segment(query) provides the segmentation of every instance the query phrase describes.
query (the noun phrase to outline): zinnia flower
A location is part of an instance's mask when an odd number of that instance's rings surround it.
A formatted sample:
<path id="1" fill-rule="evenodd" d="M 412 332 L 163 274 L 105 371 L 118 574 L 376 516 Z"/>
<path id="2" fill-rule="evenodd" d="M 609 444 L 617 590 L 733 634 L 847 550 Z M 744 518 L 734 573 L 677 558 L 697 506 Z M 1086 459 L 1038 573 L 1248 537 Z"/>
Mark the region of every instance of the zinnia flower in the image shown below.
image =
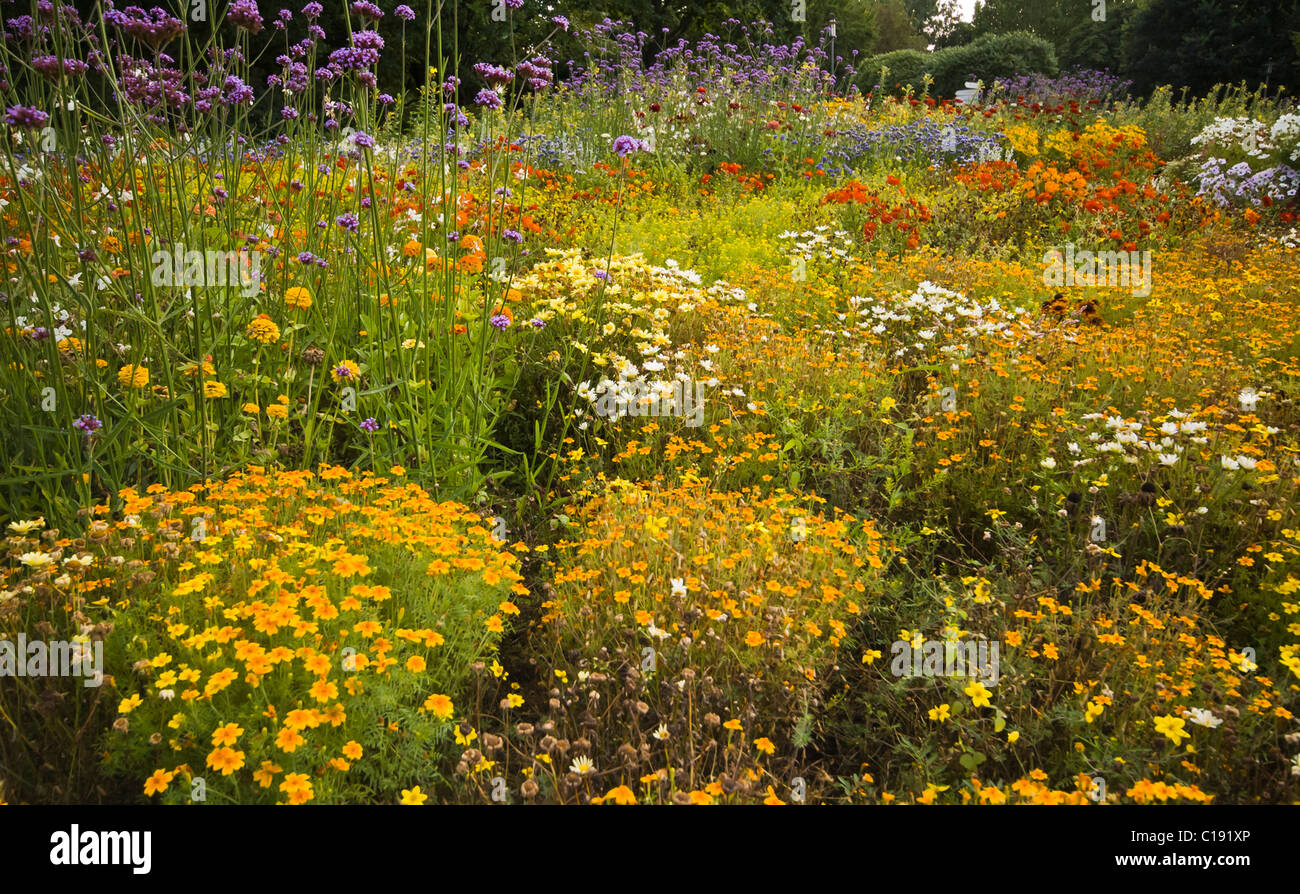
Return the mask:
<path id="1" fill-rule="evenodd" d="M 262 344 L 268 344 L 278 340 L 280 336 L 280 329 L 268 315 L 260 314 L 248 324 L 246 331 L 247 338 Z"/>
<path id="2" fill-rule="evenodd" d="M 136 365 L 125 365 L 120 368 L 117 378 L 122 387 L 141 388 L 146 387 L 150 380 L 149 369 Z"/>

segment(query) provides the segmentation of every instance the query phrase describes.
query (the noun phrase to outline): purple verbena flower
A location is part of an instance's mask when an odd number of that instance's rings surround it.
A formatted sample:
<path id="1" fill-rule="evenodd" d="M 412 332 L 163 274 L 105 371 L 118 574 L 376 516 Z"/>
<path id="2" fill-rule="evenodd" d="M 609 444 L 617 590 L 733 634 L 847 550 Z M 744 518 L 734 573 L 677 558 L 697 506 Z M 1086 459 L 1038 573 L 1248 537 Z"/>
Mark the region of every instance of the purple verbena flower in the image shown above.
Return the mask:
<path id="1" fill-rule="evenodd" d="M 14 127 L 26 129 L 39 129 L 45 126 L 49 119 L 48 114 L 34 107 L 14 105 L 6 110 L 6 122 Z"/>

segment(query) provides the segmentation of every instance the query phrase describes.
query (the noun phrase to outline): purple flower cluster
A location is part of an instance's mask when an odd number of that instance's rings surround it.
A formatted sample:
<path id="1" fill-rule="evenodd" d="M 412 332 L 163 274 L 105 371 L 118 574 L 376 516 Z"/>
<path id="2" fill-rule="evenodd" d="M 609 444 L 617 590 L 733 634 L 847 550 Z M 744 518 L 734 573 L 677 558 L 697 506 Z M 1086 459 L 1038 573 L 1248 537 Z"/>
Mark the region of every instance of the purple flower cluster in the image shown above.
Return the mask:
<path id="1" fill-rule="evenodd" d="M 489 317 L 489 323 L 499 331 L 503 331 L 509 327 L 511 322 L 509 317 L 503 314 L 499 314 Z"/>
<path id="2" fill-rule="evenodd" d="M 957 165 L 999 158 L 1007 148 L 1001 135 L 974 131 L 964 124 L 942 125 L 936 121 L 925 119 L 921 121 L 868 130 L 864 125 L 854 125 L 837 134 L 830 147 L 820 160 L 819 167 L 831 176 L 849 175 L 877 162 L 889 165 L 919 163 L 931 168 L 950 163 Z"/>
<path id="3" fill-rule="evenodd" d="M 88 435 L 98 430 L 102 427 L 102 423 L 97 417 L 92 414 L 81 414 L 73 423 L 74 427 L 84 432 Z"/>
<path id="4" fill-rule="evenodd" d="M 486 82 L 489 86 L 494 87 L 510 83 L 515 75 L 509 70 L 501 66 L 486 62 L 478 62 L 473 67 L 474 72 Z"/>
<path id="5" fill-rule="evenodd" d="M 1247 162 L 1240 162 L 1224 170 L 1226 159 L 1209 157 L 1194 176 L 1198 186 L 1198 196 L 1206 197 L 1220 207 L 1248 205 L 1257 207 L 1266 203 L 1280 203 L 1295 199 L 1300 192 L 1300 173 L 1285 165 L 1278 165 L 1255 172 Z"/>
<path id="6" fill-rule="evenodd" d="M 14 127 L 24 129 L 38 129 L 43 128 L 50 118 L 48 114 L 34 107 L 15 105 L 7 109 L 5 119 L 8 124 Z"/>
<path id="7" fill-rule="evenodd" d="M 580 35 L 585 44 L 606 48 L 600 55 L 586 54 L 585 63 L 571 63 L 572 75 L 565 84 L 579 93 L 595 92 L 603 96 L 676 92 L 680 82 L 695 84 L 726 84 L 750 92 L 763 91 L 789 102 L 811 101 L 824 95 L 833 86 L 827 36 L 823 34 L 822 43 L 814 47 L 797 38 L 789 44 L 774 43 L 774 32 L 770 23 L 761 22 L 746 26 L 733 17 L 720 24 L 736 37 L 729 41 L 709 33 L 693 44 L 682 38 L 674 45 L 652 52 L 651 36 L 629 23 L 607 19 Z M 852 76 L 852 68 L 840 65 L 837 70 L 841 76 Z M 647 67 L 645 59 L 654 58 Z"/>
<path id="8" fill-rule="evenodd" d="M 353 14 L 364 20 L 378 21 L 384 17 L 384 12 L 376 5 L 368 0 L 358 0 L 351 4 L 350 8 Z"/>
<path id="9" fill-rule="evenodd" d="M 532 89 L 538 91 L 543 90 L 553 82 L 554 78 L 551 60 L 538 56 L 520 63 L 516 66 L 516 71 L 523 82 Z"/>
<path id="10" fill-rule="evenodd" d="M 176 39 L 185 33 L 186 27 L 183 21 L 161 7 L 154 7 L 147 12 L 136 6 L 130 6 L 122 10 L 110 8 L 104 12 L 104 21 L 126 34 L 147 45 L 156 49 Z"/>
<path id="11" fill-rule="evenodd" d="M 1080 68 L 1052 77 L 1037 73 L 1000 79 L 987 90 L 981 100 L 986 103 L 1004 100 L 1024 105 L 1038 104 L 1048 106 L 1066 105 L 1073 101 L 1079 105 L 1096 104 L 1126 97 L 1132 81 L 1123 80 L 1107 71 Z"/>
<path id="12" fill-rule="evenodd" d="M 364 46 L 353 46 L 336 49 L 329 56 L 329 67 L 339 74 L 349 71 L 363 71 L 369 69 L 378 63 L 380 56 L 378 49 Z M 358 32 L 358 37 L 364 34 L 370 34 L 375 32 Z"/>
<path id="13" fill-rule="evenodd" d="M 247 31 L 251 34 L 255 34 L 263 30 L 264 24 L 263 20 L 255 0 L 235 0 L 228 8 L 226 20 L 238 29 Z"/>
<path id="14" fill-rule="evenodd" d="M 648 148 L 645 142 L 639 139 L 626 135 L 621 135 L 613 140 L 613 151 L 618 155 L 624 157 L 638 151 L 644 151 Z"/>
<path id="15" fill-rule="evenodd" d="M 359 427 L 363 430 L 372 433 L 378 431 L 380 426 L 376 419 L 372 417 L 368 417 L 359 424 Z"/>
<path id="16" fill-rule="evenodd" d="M 50 80 L 58 80 L 61 75 L 72 77 L 84 74 L 89 68 L 86 63 L 78 59 L 61 59 L 52 55 L 37 56 L 31 60 L 32 67 L 38 72 Z"/>
<path id="17" fill-rule="evenodd" d="M 498 109 L 502 107 L 503 102 L 499 94 L 492 90 L 483 89 L 479 91 L 476 95 L 474 100 L 476 104 L 493 109 Z"/>

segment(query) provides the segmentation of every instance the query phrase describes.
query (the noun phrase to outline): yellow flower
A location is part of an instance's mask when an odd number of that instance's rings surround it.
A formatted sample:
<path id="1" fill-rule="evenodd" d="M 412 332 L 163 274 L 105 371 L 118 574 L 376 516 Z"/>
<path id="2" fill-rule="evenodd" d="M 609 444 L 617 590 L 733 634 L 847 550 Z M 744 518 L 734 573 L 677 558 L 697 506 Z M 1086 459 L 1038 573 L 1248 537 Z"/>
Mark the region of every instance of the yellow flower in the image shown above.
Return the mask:
<path id="1" fill-rule="evenodd" d="M 338 688 L 336 684 L 324 678 L 318 680 L 310 687 L 309 692 L 317 702 L 328 702 L 338 697 Z"/>
<path id="2" fill-rule="evenodd" d="M 276 736 L 276 745 L 279 749 L 288 754 L 292 753 L 301 745 L 305 743 L 304 737 L 296 730 L 289 727 L 283 727 Z"/>
<path id="3" fill-rule="evenodd" d="M 310 291 L 303 287 L 295 286 L 287 289 L 284 296 L 285 303 L 288 307 L 296 309 L 307 309 L 311 307 L 313 302 Z"/>
<path id="4" fill-rule="evenodd" d="M 355 761 L 360 759 L 363 755 L 363 749 L 361 745 L 353 740 L 351 740 L 344 745 L 342 751 L 345 757 Z"/>
<path id="5" fill-rule="evenodd" d="M 280 336 L 280 329 L 268 315 L 260 314 L 247 325 L 246 334 L 249 339 L 264 344 L 269 344 L 278 340 Z"/>
<path id="6" fill-rule="evenodd" d="M 981 707 L 990 705 L 989 697 L 992 693 L 979 680 L 974 681 L 962 691 L 971 698 L 973 707 Z"/>
<path id="7" fill-rule="evenodd" d="M 1172 741 L 1174 745 L 1178 746 L 1183 738 L 1190 738 L 1190 734 L 1185 731 L 1185 719 L 1170 715 L 1164 715 L 1154 719 L 1155 731 L 1164 735 Z"/>
<path id="8" fill-rule="evenodd" d="M 245 730 L 235 723 L 229 722 L 215 730 L 212 737 L 212 744 L 217 746 L 228 745 L 232 745 L 241 737 Z"/>
<path id="9" fill-rule="evenodd" d="M 776 749 L 774 744 L 768 737 L 762 737 L 754 740 L 755 747 L 761 752 L 767 755 L 772 755 Z"/>
<path id="10" fill-rule="evenodd" d="M 761 646 L 765 640 L 763 634 L 757 631 L 749 631 L 745 638 L 745 643 L 749 646 L 754 647 Z"/>
<path id="11" fill-rule="evenodd" d="M 289 795 L 289 804 L 301 804 L 314 798 L 313 785 L 305 773 L 289 773 L 280 786 L 280 790 Z"/>
<path id="12" fill-rule="evenodd" d="M 223 383 L 214 380 L 204 381 L 203 389 L 205 397 L 211 399 L 219 398 L 227 396 L 228 392 L 227 388 Z"/>
<path id="13" fill-rule="evenodd" d="M 346 382 L 354 382 L 358 380 L 360 375 L 360 370 L 358 365 L 354 362 L 350 360 L 345 360 L 332 368 L 330 373 L 332 378 L 335 383 Z"/>
<path id="14" fill-rule="evenodd" d="M 950 705 L 945 703 L 933 708 L 929 709 L 929 718 L 934 721 L 943 721 L 949 719 L 950 715 Z"/>
<path id="15" fill-rule="evenodd" d="M 426 669 L 427 664 L 424 658 L 418 655 L 412 655 L 407 660 L 405 664 L 406 668 L 413 673 L 421 673 Z"/>
<path id="16" fill-rule="evenodd" d="M 400 803 L 403 805 L 412 805 L 416 806 L 424 804 L 428 799 L 428 795 L 422 792 L 420 786 L 417 785 L 410 789 L 402 790 Z"/>
<path id="17" fill-rule="evenodd" d="M 166 771 L 162 769 L 158 769 L 145 781 L 144 790 L 146 795 L 150 797 L 157 793 L 165 790 L 174 777 L 174 773 Z"/>
<path id="18" fill-rule="evenodd" d="M 432 694 L 424 701 L 424 708 L 435 715 L 435 717 L 441 720 L 448 720 L 453 716 L 454 710 L 452 701 L 448 696 L 440 694 Z"/>
<path id="19" fill-rule="evenodd" d="M 268 405 L 266 412 L 269 417 L 281 420 L 286 419 L 288 415 L 288 408 L 281 404 L 277 403 Z"/>
<path id="20" fill-rule="evenodd" d="M 273 781 L 274 775 L 280 773 L 282 768 L 268 760 L 264 760 L 261 765 L 260 769 L 253 772 L 253 779 L 263 788 L 269 788 Z"/>
<path id="21" fill-rule="evenodd" d="M 216 770 L 220 770 L 223 776 L 228 776 L 244 766 L 245 758 L 244 752 L 223 746 L 215 749 L 208 755 L 206 763 L 209 768 Z"/>
<path id="22" fill-rule="evenodd" d="M 147 368 L 136 365 L 125 365 L 120 368 L 117 377 L 122 387 L 143 388 L 147 386 L 150 380 L 150 374 Z"/>
<path id="23" fill-rule="evenodd" d="M 612 800 L 615 804 L 622 805 L 631 805 L 636 803 L 636 798 L 634 793 L 631 788 L 624 784 L 610 790 L 604 797 L 605 802 Z"/>
<path id="24" fill-rule="evenodd" d="M 733 731 L 739 731 L 743 728 L 741 722 L 737 719 L 732 718 L 727 721 L 722 725 L 725 729 Z"/>
<path id="25" fill-rule="evenodd" d="M 142 703 L 142 697 L 138 694 L 133 694 L 132 696 L 122 699 L 118 709 L 120 714 L 128 714 Z"/>

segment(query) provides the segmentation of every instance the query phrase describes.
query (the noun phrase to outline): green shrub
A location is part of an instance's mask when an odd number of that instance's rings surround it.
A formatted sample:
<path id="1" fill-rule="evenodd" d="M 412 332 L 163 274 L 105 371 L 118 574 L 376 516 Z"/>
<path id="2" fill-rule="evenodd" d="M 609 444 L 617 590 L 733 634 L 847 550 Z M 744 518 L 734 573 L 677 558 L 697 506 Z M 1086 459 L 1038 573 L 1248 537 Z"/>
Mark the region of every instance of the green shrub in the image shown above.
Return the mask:
<path id="1" fill-rule="evenodd" d="M 905 49 L 872 56 L 860 66 L 859 85 L 864 92 L 871 90 L 878 84 L 888 92 L 903 92 L 909 87 L 918 93 L 923 91 L 922 79 L 927 70 L 929 60 L 935 55 L 917 50 Z M 882 68 L 887 70 L 882 79 Z"/>
<path id="2" fill-rule="evenodd" d="M 900 50 L 871 57 L 860 68 L 860 85 L 865 92 L 879 83 L 890 91 L 902 92 L 910 87 L 917 94 L 925 91 L 924 77 L 928 73 L 933 80 L 927 91 L 936 97 L 951 98 L 970 79 L 990 84 L 994 79 L 1039 72 L 1053 77 L 1060 69 L 1052 43 L 1025 32 L 1014 32 L 1005 34 L 986 35 L 969 44 L 928 53 L 912 50 Z M 885 81 L 880 76 L 882 66 L 888 69 Z"/>
<path id="3" fill-rule="evenodd" d="M 1059 66 L 1053 46 L 1047 41 L 1025 32 L 1015 32 L 1007 34 L 987 35 L 965 46 L 946 49 L 932 54 L 928 70 L 934 79 L 930 92 L 939 97 L 951 97 L 969 80 L 980 80 L 989 85 L 994 79 L 1039 72 L 1053 77 L 1059 72 Z"/>

